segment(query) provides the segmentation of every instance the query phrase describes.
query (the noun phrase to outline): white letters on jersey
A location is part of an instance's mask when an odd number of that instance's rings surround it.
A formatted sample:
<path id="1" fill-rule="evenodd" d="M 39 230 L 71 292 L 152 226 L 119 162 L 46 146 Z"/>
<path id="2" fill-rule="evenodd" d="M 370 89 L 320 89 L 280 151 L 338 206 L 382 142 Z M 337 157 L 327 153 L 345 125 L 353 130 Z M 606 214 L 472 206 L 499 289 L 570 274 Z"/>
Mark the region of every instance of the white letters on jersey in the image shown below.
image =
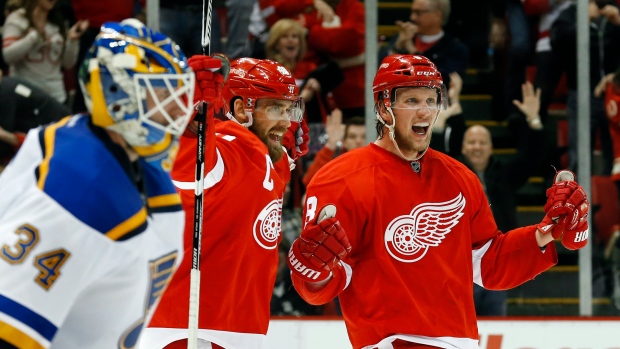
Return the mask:
<path id="1" fill-rule="evenodd" d="M 269 191 L 273 191 L 274 185 L 273 179 L 270 178 L 271 170 L 272 169 L 274 168 L 273 165 L 272 161 L 269 155 L 267 153 L 266 158 L 266 172 L 265 177 L 263 183 L 263 187 Z"/>
<path id="2" fill-rule="evenodd" d="M 317 206 L 318 202 L 316 196 L 311 196 L 306 199 L 306 213 L 304 227 L 308 224 L 307 223 L 314 220 L 316 213 Z"/>
<path id="3" fill-rule="evenodd" d="M 449 201 L 438 203 L 423 203 L 416 206 L 409 215 L 403 215 L 398 217 L 391 221 L 386 230 L 384 236 L 385 246 L 389 254 L 395 259 L 402 262 L 409 263 L 416 262 L 424 257 L 430 246 L 438 246 L 445 237 L 459 221 L 466 203 L 465 199 L 460 192 L 457 197 Z"/>
<path id="4" fill-rule="evenodd" d="M 253 230 L 254 240 L 262 247 L 269 250 L 276 248 L 278 244 L 278 237 L 280 236 L 281 228 L 281 219 L 283 199 L 278 199 L 272 201 L 262 209 L 254 223 Z"/>

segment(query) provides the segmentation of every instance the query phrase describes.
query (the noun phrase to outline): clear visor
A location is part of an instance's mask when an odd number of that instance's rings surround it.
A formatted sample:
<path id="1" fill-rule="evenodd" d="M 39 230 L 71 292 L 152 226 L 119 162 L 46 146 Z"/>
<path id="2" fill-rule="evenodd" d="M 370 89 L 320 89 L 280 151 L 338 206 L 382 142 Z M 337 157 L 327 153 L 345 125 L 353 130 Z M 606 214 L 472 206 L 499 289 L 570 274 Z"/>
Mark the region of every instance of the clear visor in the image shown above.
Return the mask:
<path id="1" fill-rule="evenodd" d="M 303 118 L 305 110 L 305 106 L 304 102 L 302 98 L 298 98 L 298 99 L 294 101 L 286 100 L 277 100 L 277 102 L 266 106 L 256 107 L 255 111 L 263 113 L 267 119 L 272 120 L 288 120 L 292 122 L 300 122 Z"/>
<path id="2" fill-rule="evenodd" d="M 441 110 L 446 110 L 448 106 L 448 93 L 446 87 L 442 84 L 440 89 L 436 88 L 428 88 L 435 91 L 435 94 L 423 93 L 407 93 L 411 91 L 411 87 L 404 87 L 393 89 L 391 107 L 393 109 L 418 110 L 425 110 L 431 112 Z"/>
<path id="3" fill-rule="evenodd" d="M 133 76 L 138 98 L 139 115 L 140 121 L 172 135 L 179 136 L 183 133 L 193 113 L 193 109 L 191 103 L 193 100 L 195 78 L 193 73 L 186 73 L 184 74 L 136 74 Z"/>

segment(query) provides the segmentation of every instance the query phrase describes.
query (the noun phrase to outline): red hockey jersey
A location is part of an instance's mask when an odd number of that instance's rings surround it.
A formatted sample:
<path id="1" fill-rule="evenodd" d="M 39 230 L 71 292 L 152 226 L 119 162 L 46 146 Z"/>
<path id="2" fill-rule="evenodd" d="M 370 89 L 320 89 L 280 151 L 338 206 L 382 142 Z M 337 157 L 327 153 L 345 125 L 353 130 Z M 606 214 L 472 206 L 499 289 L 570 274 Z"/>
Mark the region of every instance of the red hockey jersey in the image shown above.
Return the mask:
<path id="1" fill-rule="evenodd" d="M 199 337 L 218 344 L 228 349 L 243 348 L 260 348 L 267 332 L 270 314 L 270 304 L 278 262 L 278 245 L 281 239 L 281 220 L 282 198 L 286 182 L 291 175 L 285 157 L 274 166 L 269 156 L 267 148 L 256 135 L 235 122 L 227 121 L 215 124 L 216 137 L 207 136 L 205 155 L 204 211 L 200 266 L 201 276 L 199 304 Z M 162 298 L 141 340 L 140 348 L 154 349 L 180 338 L 187 338 L 189 297 L 193 229 L 196 137 L 183 136 L 172 176 L 175 184 L 179 190 L 186 215 L 185 236 L 185 257 Z"/>
<path id="2" fill-rule="evenodd" d="M 445 348 L 477 349 L 478 333 L 473 297 L 473 281 L 489 289 L 508 289 L 527 281 L 557 263 L 556 247 L 550 243 L 544 252 L 537 245 L 534 226 L 516 229 L 504 234 L 497 230 L 490 208 L 478 178 L 462 164 L 446 155 L 429 149 L 420 162 L 419 172 L 414 171 L 411 164 L 374 144 L 341 155 L 319 170 L 309 184 L 304 212 L 306 222 L 314 220 L 322 207 L 328 204 L 335 204 L 338 218 L 347 234 L 352 247 L 341 268 L 334 270 L 334 277 L 322 291 L 310 292 L 301 278 L 293 275 L 294 285 L 304 299 L 313 304 L 321 304 L 339 296 L 349 336 L 354 348 L 372 348 L 398 339 Z"/>

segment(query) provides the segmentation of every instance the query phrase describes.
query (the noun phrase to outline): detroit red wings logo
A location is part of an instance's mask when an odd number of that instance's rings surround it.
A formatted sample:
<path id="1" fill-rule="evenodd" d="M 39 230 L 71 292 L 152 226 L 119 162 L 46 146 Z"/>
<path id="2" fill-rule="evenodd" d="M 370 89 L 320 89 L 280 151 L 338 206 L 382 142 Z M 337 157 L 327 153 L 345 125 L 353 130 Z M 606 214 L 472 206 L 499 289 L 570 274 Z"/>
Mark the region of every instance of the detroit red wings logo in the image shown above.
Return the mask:
<path id="1" fill-rule="evenodd" d="M 409 215 L 403 215 L 396 218 L 389 224 L 386 230 L 384 238 L 386 248 L 389 254 L 398 261 L 409 263 L 415 262 L 423 258 L 430 247 L 438 246 L 445 237 L 458 222 L 463 215 L 463 211 L 466 201 L 460 192 L 457 197 L 449 201 L 438 203 L 424 203 L 417 206 L 413 209 Z"/>
<path id="2" fill-rule="evenodd" d="M 262 247 L 269 250 L 276 248 L 278 243 L 278 237 L 280 236 L 281 228 L 282 199 L 277 200 L 273 200 L 262 209 L 254 223 L 253 230 L 253 234 L 256 242 Z"/>

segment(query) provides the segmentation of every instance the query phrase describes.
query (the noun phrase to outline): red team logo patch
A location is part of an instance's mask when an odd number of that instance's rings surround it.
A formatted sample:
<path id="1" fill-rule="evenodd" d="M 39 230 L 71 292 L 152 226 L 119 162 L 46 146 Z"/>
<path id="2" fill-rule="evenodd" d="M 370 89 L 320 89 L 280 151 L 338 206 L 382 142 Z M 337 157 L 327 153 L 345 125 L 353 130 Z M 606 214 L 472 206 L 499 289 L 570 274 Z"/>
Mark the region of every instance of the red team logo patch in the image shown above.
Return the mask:
<path id="1" fill-rule="evenodd" d="M 438 246 L 445 237 L 459 221 L 466 202 L 464 198 L 461 193 L 456 197 L 449 201 L 438 203 L 425 203 L 417 205 L 410 214 L 397 217 L 387 227 L 384 238 L 386 248 L 389 254 L 395 259 L 402 262 L 409 263 L 415 262 L 423 258 L 431 246 Z"/>
<path id="2" fill-rule="evenodd" d="M 253 234 L 256 241 L 263 248 L 270 250 L 276 248 L 278 243 L 278 239 L 280 235 L 281 227 L 282 199 L 271 201 L 259 214 L 254 223 L 253 230 Z"/>

